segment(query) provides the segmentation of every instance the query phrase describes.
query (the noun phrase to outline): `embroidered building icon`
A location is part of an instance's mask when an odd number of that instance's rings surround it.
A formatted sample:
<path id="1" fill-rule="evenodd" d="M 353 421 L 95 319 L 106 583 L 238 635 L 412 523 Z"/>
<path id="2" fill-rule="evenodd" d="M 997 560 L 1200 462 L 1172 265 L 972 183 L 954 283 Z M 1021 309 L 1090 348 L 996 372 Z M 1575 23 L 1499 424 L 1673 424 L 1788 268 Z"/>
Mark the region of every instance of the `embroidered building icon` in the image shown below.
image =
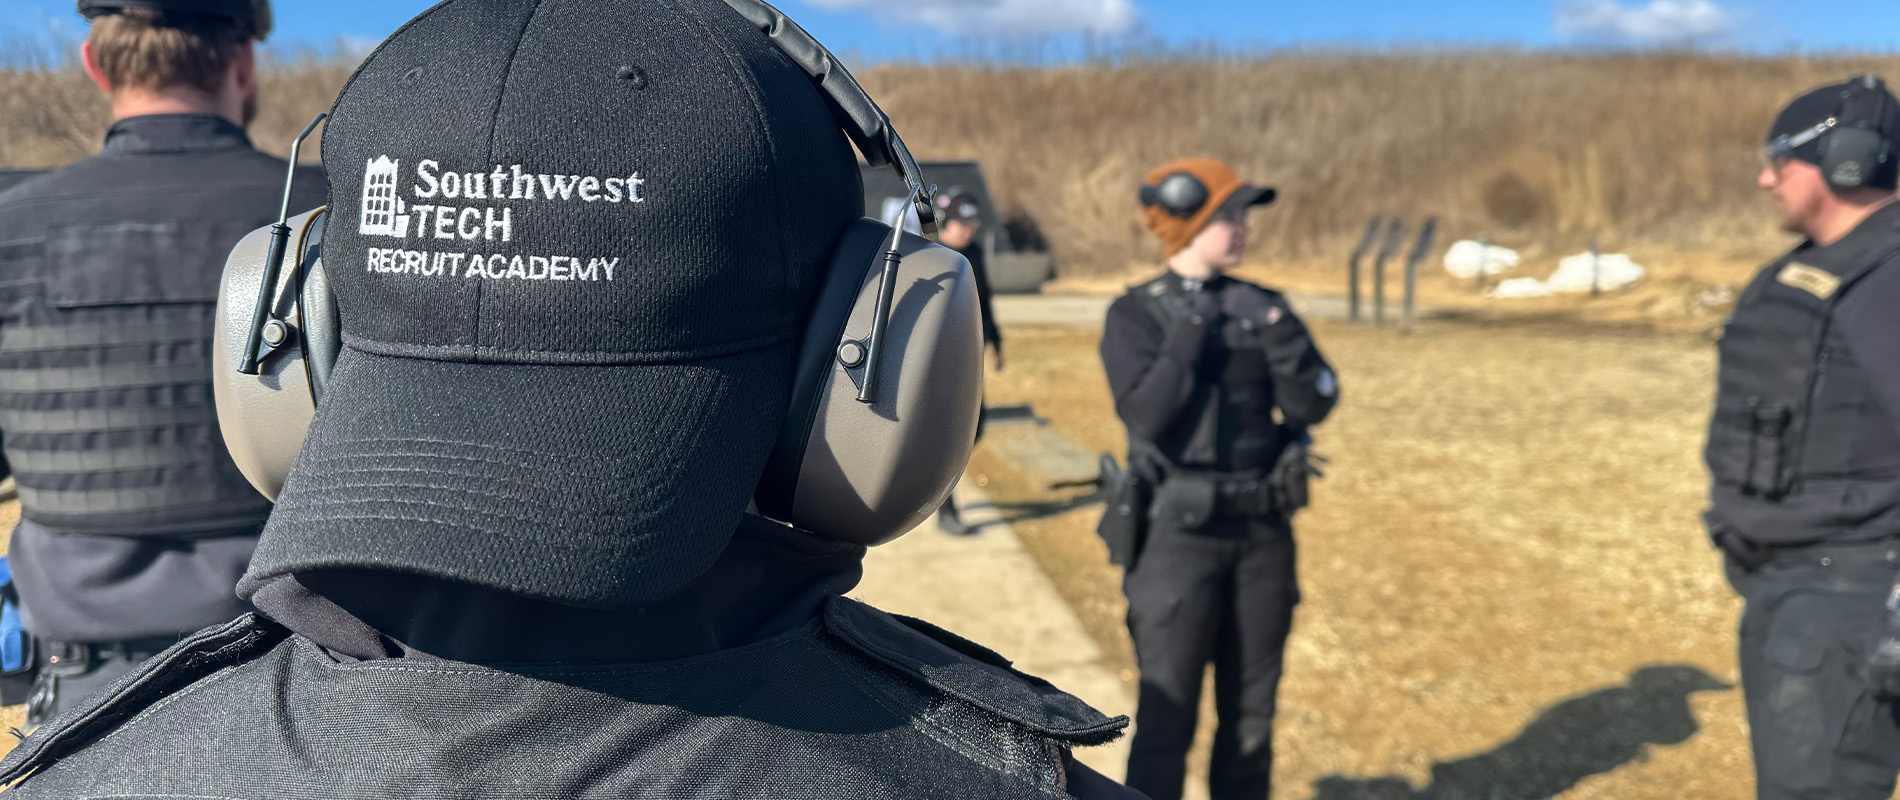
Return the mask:
<path id="1" fill-rule="evenodd" d="M 367 162 L 363 185 L 359 233 L 365 235 L 378 235 L 394 237 L 406 237 L 409 221 L 405 202 L 397 196 L 396 184 L 399 161 L 393 161 L 385 155 Z"/>

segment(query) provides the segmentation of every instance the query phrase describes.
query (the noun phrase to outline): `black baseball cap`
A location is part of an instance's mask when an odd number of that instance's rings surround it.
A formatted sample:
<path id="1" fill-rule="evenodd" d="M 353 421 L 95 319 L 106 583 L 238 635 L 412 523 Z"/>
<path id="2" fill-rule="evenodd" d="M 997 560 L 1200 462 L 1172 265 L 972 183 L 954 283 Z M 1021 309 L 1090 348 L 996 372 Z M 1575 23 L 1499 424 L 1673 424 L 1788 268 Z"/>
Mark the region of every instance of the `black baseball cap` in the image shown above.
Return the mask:
<path id="1" fill-rule="evenodd" d="M 938 207 L 938 217 L 941 222 L 958 221 L 967 222 L 981 222 L 981 205 L 977 195 L 960 187 L 953 187 L 939 196 L 936 202 Z"/>
<path id="2" fill-rule="evenodd" d="M 233 20 L 248 27 L 252 37 L 262 40 L 271 32 L 274 23 L 269 0 L 77 0 L 77 11 L 89 20 L 105 14 L 118 13 L 131 8 L 147 9 L 170 14 L 186 14 L 217 17 Z"/>
<path id="3" fill-rule="evenodd" d="M 1764 155 L 1771 158 L 1791 158 L 1819 166 L 1823 159 L 1823 143 L 1829 130 L 1827 123 L 1843 111 L 1845 101 L 1850 92 L 1869 91 L 1855 79 L 1810 90 L 1791 101 L 1777 116 L 1767 135 Z M 1880 117 L 1875 126 L 1889 141 L 1900 141 L 1900 101 L 1884 88 L 1877 90 L 1888 94 Z M 1888 175 L 1885 179 L 1890 189 L 1894 176 Z"/>
<path id="4" fill-rule="evenodd" d="M 746 509 L 787 411 L 797 344 L 835 242 L 864 207 L 854 153 L 814 82 L 722 0 L 447 0 L 406 25 L 375 50 L 345 86 L 321 143 L 331 190 L 322 257 L 341 312 L 344 347 L 302 451 L 263 534 L 247 580 L 312 569 L 364 567 L 430 575 L 577 606 L 617 609 L 663 599 L 687 587 L 719 556 Z"/>

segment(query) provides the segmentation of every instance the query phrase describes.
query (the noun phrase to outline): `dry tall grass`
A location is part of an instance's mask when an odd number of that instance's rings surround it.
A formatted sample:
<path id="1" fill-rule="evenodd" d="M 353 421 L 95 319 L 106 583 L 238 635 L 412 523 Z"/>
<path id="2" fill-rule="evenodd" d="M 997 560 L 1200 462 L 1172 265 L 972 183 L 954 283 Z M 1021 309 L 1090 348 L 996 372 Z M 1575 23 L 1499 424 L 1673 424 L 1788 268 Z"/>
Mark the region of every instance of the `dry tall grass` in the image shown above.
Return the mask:
<path id="1" fill-rule="evenodd" d="M 862 75 L 921 158 L 980 159 L 1004 205 L 1037 221 L 1070 274 L 1116 272 L 1157 255 L 1139 223 L 1133 190 L 1148 168 L 1177 155 L 1214 155 L 1283 188 L 1283 203 L 1261 217 L 1260 255 L 1285 262 L 1333 258 L 1356 238 L 1366 218 L 1375 213 L 1437 214 L 1453 236 L 1490 232 L 1495 240 L 1541 253 L 1574 252 L 1598 235 L 1609 245 L 1752 263 L 1781 246 L 1753 186 L 1756 147 L 1777 104 L 1803 89 L 1871 69 L 1900 77 L 1900 57 L 1768 59 L 1689 54 L 1494 53 L 1388 55 L 1294 54 L 1242 59 L 1207 56 L 1049 67 L 884 65 Z M 0 69 L 0 166 L 42 166 L 78 158 L 93 150 L 107 121 L 104 102 L 74 67 Z M 307 57 L 272 67 L 263 84 L 263 114 L 253 129 L 261 145 L 281 151 L 300 124 L 327 106 L 350 69 L 340 60 Z"/>

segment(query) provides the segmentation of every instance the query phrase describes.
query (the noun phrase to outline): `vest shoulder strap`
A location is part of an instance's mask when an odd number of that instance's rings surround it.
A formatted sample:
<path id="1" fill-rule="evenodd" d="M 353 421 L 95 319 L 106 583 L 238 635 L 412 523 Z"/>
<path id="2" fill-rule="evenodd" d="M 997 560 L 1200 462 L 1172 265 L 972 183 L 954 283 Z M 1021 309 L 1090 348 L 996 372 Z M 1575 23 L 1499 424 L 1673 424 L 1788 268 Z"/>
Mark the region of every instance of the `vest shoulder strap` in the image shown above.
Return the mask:
<path id="1" fill-rule="evenodd" d="M 1879 257 L 1865 261 L 1863 265 L 1841 276 L 1842 280 L 1842 291 L 1837 293 L 1831 302 L 1838 302 L 1838 298 L 1856 283 L 1882 268 L 1900 261 L 1900 237 L 1896 237 L 1895 241 L 1881 252 Z"/>
<path id="2" fill-rule="evenodd" d="M 1169 329 L 1178 322 L 1190 315 L 1190 311 L 1179 297 L 1169 291 L 1165 274 L 1138 286 L 1132 291 L 1141 301 L 1141 305 L 1148 313 L 1151 319 L 1164 331 Z"/>
<path id="3" fill-rule="evenodd" d="M 1013 669 L 1008 660 L 986 648 L 929 623 L 887 613 L 846 597 L 834 597 L 827 604 L 824 623 L 827 630 L 853 649 L 942 694 L 950 696 L 1038 734 L 1074 745 L 1102 744 L 1118 737 L 1129 724 L 1127 716 L 1109 717 L 1045 681 Z"/>

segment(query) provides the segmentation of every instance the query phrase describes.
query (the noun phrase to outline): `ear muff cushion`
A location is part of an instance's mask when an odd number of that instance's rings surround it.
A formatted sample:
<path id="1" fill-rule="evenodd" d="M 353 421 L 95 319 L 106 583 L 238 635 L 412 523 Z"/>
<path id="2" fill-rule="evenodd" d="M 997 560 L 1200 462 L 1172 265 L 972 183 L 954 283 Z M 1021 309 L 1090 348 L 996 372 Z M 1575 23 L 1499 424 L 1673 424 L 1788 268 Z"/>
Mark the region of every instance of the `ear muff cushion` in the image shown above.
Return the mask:
<path id="1" fill-rule="evenodd" d="M 298 295 L 298 313 L 300 339 L 314 403 L 320 403 L 341 350 L 341 321 L 334 294 L 328 283 L 321 259 L 322 222 L 313 223 L 313 245 L 305 249 L 299 277 L 302 288 Z"/>
<path id="2" fill-rule="evenodd" d="M 874 266 L 874 258 L 888 235 L 890 229 L 874 220 L 863 218 L 847 226 L 833 252 L 832 264 L 817 297 L 801 345 L 787 418 L 772 452 L 755 497 L 761 513 L 770 518 L 789 521 L 806 448 L 827 382 L 835 375 L 842 378 L 837 359 L 838 344 L 847 337 L 845 328 L 859 295 Z"/>

